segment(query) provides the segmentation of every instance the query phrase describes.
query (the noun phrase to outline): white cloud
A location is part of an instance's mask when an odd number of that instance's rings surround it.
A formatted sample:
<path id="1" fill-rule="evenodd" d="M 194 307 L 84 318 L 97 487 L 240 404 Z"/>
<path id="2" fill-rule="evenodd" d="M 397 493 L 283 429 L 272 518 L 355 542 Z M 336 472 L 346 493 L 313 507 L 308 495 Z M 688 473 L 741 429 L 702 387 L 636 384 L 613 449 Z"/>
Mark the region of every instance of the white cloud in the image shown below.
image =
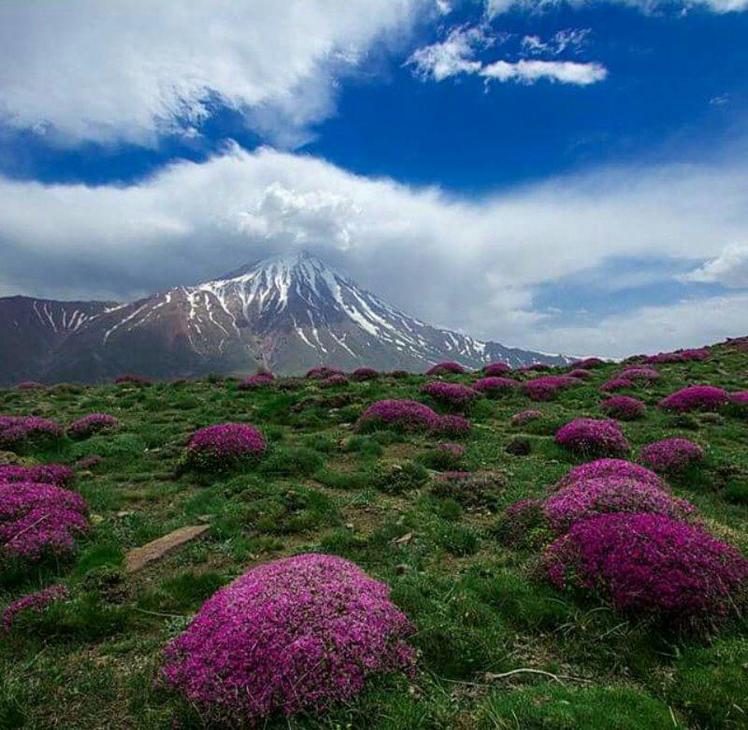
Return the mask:
<path id="1" fill-rule="evenodd" d="M 599 63 L 581 63 L 566 61 L 522 60 L 515 62 L 509 62 L 501 60 L 485 66 L 480 70 L 480 75 L 487 79 L 496 80 L 502 82 L 514 81 L 527 84 L 532 84 L 540 80 L 544 79 L 561 83 L 584 86 L 603 81 L 608 75 L 607 69 Z"/>
<path id="2" fill-rule="evenodd" d="M 482 64 L 474 59 L 477 50 L 490 44 L 489 40 L 482 28 L 473 26 L 460 26 L 452 29 L 444 41 L 417 49 L 411 56 L 405 64 L 414 66 L 414 73 L 423 80 L 431 79 L 438 82 L 461 73 L 474 74 L 481 70 Z"/>
<path id="3" fill-rule="evenodd" d="M 612 3 L 630 6 L 643 12 L 648 13 L 670 8 L 687 11 L 694 8 L 701 8 L 718 13 L 738 12 L 748 9 L 748 0 L 486 0 L 486 14 L 491 18 L 515 8 L 519 8 L 532 12 L 541 12 L 547 9 L 563 5 L 568 5 L 576 8 L 605 3 Z"/>
<path id="4" fill-rule="evenodd" d="M 739 244 L 735 243 L 729 245 L 717 256 L 707 261 L 700 267 L 682 277 L 686 281 L 708 283 L 718 283 L 730 288 L 748 288 L 748 244 Z"/>
<path id="5" fill-rule="evenodd" d="M 318 159 L 263 149 L 250 153 L 234 147 L 202 164 L 179 162 L 132 186 L 49 185 L 0 179 L 0 291 L 61 297 L 134 297 L 153 289 L 216 276 L 263 255 L 302 247 L 314 251 L 396 305 L 424 319 L 482 336 L 544 349 L 617 354 L 656 347 L 660 341 L 676 344 L 705 341 L 729 327 L 734 335 L 748 329 L 748 309 L 736 297 L 712 301 L 710 312 L 731 309 L 717 323 L 700 315 L 699 304 L 635 312 L 600 322 L 601 329 L 558 325 L 558 318 L 536 309 L 533 299 L 538 289 L 582 271 L 602 267 L 614 259 L 703 260 L 720 257 L 725 241 L 748 240 L 748 169 L 735 159 L 707 164 L 601 169 L 474 200 L 455 198 L 435 188 L 413 188 L 389 180 L 359 177 Z M 680 320 L 692 309 L 699 315 L 692 326 Z M 570 294 L 567 313 L 580 307 Z"/>
<path id="6" fill-rule="evenodd" d="M 556 32 L 547 42 L 537 35 L 527 35 L 522 38 L 521 43 L 522 51 L 528 55 L 536 55 L 549 54 L 557 56 L 568 50 L 578 54 L 586 44 L 587 39 L 591 32 L 591 28 L 570 28 Z"/>
<path id="7" fill-rule="evenodd" d="M 212 98 L 246 115 L 249 124 L 277 142 L 292 144 L 304 140 L 306 127 L 333 112 L 336 77 L 350 69 L 377 42 L 396 44 L 421 10 L 437 11 L 424 0 L 282 0 L 105 0 L 37 0 L 0 3 L 0 122 L 21 129 L 33 129 L 59 144 L 88 140 L 107 142 L 120 140 L 151 145 L 159 132 L 172 131 L 190 132 L 190 128 L 208 115 Z"/>

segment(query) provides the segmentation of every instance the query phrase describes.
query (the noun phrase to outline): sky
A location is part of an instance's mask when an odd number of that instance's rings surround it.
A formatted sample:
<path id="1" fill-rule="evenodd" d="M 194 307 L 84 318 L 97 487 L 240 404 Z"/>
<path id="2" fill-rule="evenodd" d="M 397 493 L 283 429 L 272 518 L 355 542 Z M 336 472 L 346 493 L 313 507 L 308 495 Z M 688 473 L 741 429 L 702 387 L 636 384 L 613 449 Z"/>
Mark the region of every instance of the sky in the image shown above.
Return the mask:
<path id="1" fill-rule="evenodd" d="M 302 250 L 312 252 L 390 303 L 426 321 L 486 339 L 546 351 L 617 356 L 699 345 L 748 332 L 748 0 L 347 0 L 158 0 L 6 0 L 0 4 L 0 297 L 18 294 L 65 299 L 130 300 L 170 286 L 207 280 L 266 256 Z"/>

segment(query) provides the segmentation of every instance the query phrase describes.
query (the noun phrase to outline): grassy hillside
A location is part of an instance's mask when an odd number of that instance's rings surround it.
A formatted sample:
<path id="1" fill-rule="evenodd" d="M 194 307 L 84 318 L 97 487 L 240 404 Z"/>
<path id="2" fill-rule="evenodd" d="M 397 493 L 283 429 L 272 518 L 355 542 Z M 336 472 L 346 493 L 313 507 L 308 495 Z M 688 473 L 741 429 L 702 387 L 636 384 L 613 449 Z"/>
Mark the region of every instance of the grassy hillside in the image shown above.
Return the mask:
<path id="1" fill-rule="evenodd" d="M 92 528 L 69 563 L 4 568 L 0 576 L 0 609 L 22 595 L 59 582 L 66 584 L 71 597 L 39 614 L 28 614 L 0 640 L 0 728 L 159 728 L 204 726 L 200 713 L 157 682 L 163 646 L 182 631 L 206 598 L 257 563 L 310 550 L 345 556 L 391 587 L 391 597 L 416 627 L 411 642 L 419 652 L 416 676 L 373 679 L 356 702 L 319 716 L 271 720 L 266 727 L 321 728 L 748 728 L 748 632 L 736 610 L 721 625 L 689 632 L 614 611 L 593 595 L 556 590 L 538 568 L 538 540 L 511 547 L 499 538 L 503 509 L 520 499 L 539 496 L 580 461 L 553 443 L 556 429 L 577 416 L 602 417 L 600 386 L 622 367 L 607 363 L 550 402 L 533 403 L 520 390 L 498 399 L 481 399 L 470 407 L 471 434 L 457 439 L 382 430 L 358 434 L 353 426 L 366 406 L 383 398 L 415 398 L 444 411 L 419 392 L 425 376 L 388 377 L 325 387 L 312 380 L 284 380 L 248 392 L 221 378 L 150 386 L 118 385 L 0 391 L 0 414 L 44 416 L 65 424 L 92 412 L 110 413 L 121 422 L 117 431 L 80 440 L 60 439 L 54 446 L 21 454 L 22 461 L 74 463 L 96 454 L 102 460 L 78 471 L 74 488 L 89 502 Z M 636 456 L 641 446 L 668 436 L 685 436 L 706 448 L 705 462 L 670 480 L 675 494 L 692 502 L 713 535 L 748 551 L 748 419 L 735 410 L 673 415 L 655 407 L 659 399 L 689 384 L 712 384 L 733 392 L 748 388 L 748 354 L 730 343 L 714 347 L 707 361 L 656 365 L 662 377 L 624 391 L 648 404 L 644 418 L 621 424 Z M 222 476 L 177 470 L 187 438 L 197 427 L 236 420 L 256 425 L 269 441 L 269 451 L 258 464 Z M 209 524 L 208 534 L 134 574 L 124 572 L 125 553 L 178 527 Z M 437 467 L 482 473 L 481 500 L 439 488 Z M 438 441 L 457 441 L 467 447 L 464 456 L 452 465 L 433 450 Z M 542 409 L 544 417 L 513 427 L 511 415 L 531 407 Z M 470 384 L 477 375 L 447 375 L 446 380 Z M 516 375 L 521 381 L 539 373 Z"/>

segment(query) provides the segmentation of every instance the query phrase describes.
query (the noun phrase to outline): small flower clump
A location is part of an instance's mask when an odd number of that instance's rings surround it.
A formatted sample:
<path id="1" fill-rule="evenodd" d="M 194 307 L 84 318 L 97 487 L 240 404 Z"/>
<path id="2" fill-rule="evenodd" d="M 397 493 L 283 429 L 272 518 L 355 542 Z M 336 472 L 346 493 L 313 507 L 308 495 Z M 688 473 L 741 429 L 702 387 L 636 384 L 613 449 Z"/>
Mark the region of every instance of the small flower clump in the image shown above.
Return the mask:
<path id="1" fill-rule="evenodd" d="M 578 380 L 567 375 L 552 375 L 535 378 L 527 381 L 522 385 L 524 391 L 532 400 L 539 401 L 548 401 L 554 399 L 561 390 L 578 384 Z"/>
<path id="2" fill-rule="evenodd" d="M 68 557 L 73 551 L 75 546 L 74 537 L 88 530 L 87 504 L 81 496 L 73 492 L 48 484 L 29 482 L 0 482 L 0 557 L 7 559 L 19 559 L 35 563 L 47 556 Z"/>
<path id="3" fill-rule="evenodd" d="M 188 467 L 209 471 L 219 471 L 232 468 L 243 462 L 256 460 L 263 455 L 267 447 L 265 439 L 259 430 L 249 424 L 237 423 L 223 423 L 199 429 L 190 438 L 187 445 L 186 462 Z"/>
<path id="4" fill-rule="evenodd" d="M 606 363 L 602 359 L 595 357 L 590 357 L 574 362 L 572 367 L 583 369 L 590 369 L 598 367 L 603 365 Z"/>
<path id="5" fill-rule="evenodd" d="M 673 393 L 660 401 L 659 407 L 665 410 L 669 410 L 683 413 L 694 410 L 709 411 L 717 410 L 728 402 L 728 395 L 726 391 L 718 387 L 706 385 L 696 385 L 684 388 Z"/>
<path id="6" fill-rule="evenodd" d="M 570 586 L 596 591 L 617 610 L 636 616 L 650 616 L 682 624 L 718 618 L 727 614 L 735 604 L 748 576 L 748 562 L 732 547 L 715 539 L 699 528 L 661 514 L 610 513 L 577 522 L 545 550 L 544 561 L 549 580 L 559 588 Z"/>
<path id="7" fill-rule="evenodd" d="M 607 419 L 577 418 L 563 426 L 556 432 L 555 442 L 577 456 L 609 456 L 616 457 L 625 456 L 630 450 L 630 446 L 626 438 L 615 421 Z"/>
<path id="8" fill-rule="evenodd" d="M 594 375 L 589 371 L 591 370 L 578 368 L 572 370 L 568 373 L 568 377 L 583 380 L 588 379 Z"/>
<path id="9" fill-rule="evenodd" d="M 36 381 L 24 381 L 15 386 L 20 390 L 38 390 L 45 389 L 46 386 Z"/>
<path id="10" fill-rule="evenodd" d="M 253 568 L 206 602 L 186 630 L 166 648 L 162 675 L 167 685 L 176 690 L 214 722 L 240 726 L 255 725 L 275 714 L 292 715 L 301 711 L 321 712 L 334 703 L 348 702 L 362 691 L 369 676 L 413 671 L 416 656 L 406 640 L 413 630 L 407 619 L 389 599 L 389 587 L 368 577 L 357 565 L 336 556 L 306 554 L 274 561 Z"/>
<path id="11" fill-rule="evenodd" d="M 468 386 L 457 383 L 452 383 L 441 381 L 435 381 L 427 383 L 421 387 L 420 392 L 432 398 L 439 403 L 445 406 L 458 410 L 462 410 L 466 408 L 481 395 L 478 391 Z"/>
<path id="12" fill-rule="evenodd" d="M 459 437 L 468 434 L 471 429 L 471 425 L 469 420 L 461 416 L 455 415 L 445 415 L 439 417 L 438 421 L 434 429 L 438 434 L 449 437 Z"/>
<path id="13" fill-rule="evenodd" d="M 633 387 L 634 383 L 630 380 L 619 376 L 607 380 L 600 388 L 600 391 L 606 393 L 611 392 L 615 392 Z"/>
<path id="14" fill-rule="evenodd" d="M 529 422 L 543 417 L 543 412 L 536 409 L 527 409 L 529 410 L 522 411 L 513 415 L 511 419 L 511 424 L 514 426 L 521 426 Z"/>
<path id="15" fill-rule="evenodd" d="M 462 374 L 466 372 L 466 370 L 460 363 L 448 361 L 438 363 L 431 367 L 426 373 L 429 376 L 448 374 Z"/>
<path id="16" fill-rule="evenodd" d="M 353 371 L 351 375 L 351 379 L 355 381 L 364 381 L 377 379 L 380 375 L 378 371 L 372 368 L 366 367 L 362 367 Z"/>
<path id="17" fill-rule="evenodd" d="M 343 386 L 347 385 L 349 381 L 348 377 L 341 373 L 337 373 L 325 378 L 320 382 L 323 387 L 330 387 Z"/>
<path id="18" fill-rule="evenodd" d="M 29 611 L 37 613 L 41 613 L 52 603 L 66 600 L 69 595 L 68 589 L 62 584 L 50 586 L 44 589 L 24 596 L 10 604 L 3 612 L 0 622 L 3 632 L 9 632 L 12 628 L 19 614 Z"/>
<path id="19" fill-rule="evenodd" d="M 0 483 L 31 482 L 49 484 L 62 488 L 69 486 L 73 482 L 75 475 L 70 467 L 59 464 L 45 464 L 33 466 L 7 465 L 0 466 Z"/>
<path id="20" fill-rule="evenodd" d="M 660 373 L 654 368 L 643 366 L 632 366 L 626 368 L 617 375 L 617 377 L 630 381 L 635 381 L 639 380 L 650 381 L 656 380 L 660 377 Z"/>
<path id="21" fill-rule="evenodd" d="M 62 436 L 63 430 L 59 424 L 51 420 L 35 416 L 0 416 L 0 448 L 13 449 L 21 447 L 32 446 L 53 441 Z"/>
<path id="22" fill-rule="evenodd" d="M 146 377 L 134 374 L 123 374 L 115 378 L 115 384 L 129 384 L 143 386 L 152 385 L 152 380 Z"/>
<path id="23" fill-rule="evenodd" d="M 497 376 L 488 376 L 478 380 L 473 384 L 473 388 L 477 391 L 491 397 L 508 394 L 514 391 L 519 387 L 518 383 L 510 378 Z"/>
<path id="24" fill-rule="evenodd" d="M 607 399 L 601 404 L 601 408 L 605 414 L 612 418 L 625 421 L 634 420 L 642 417 L 646 411 L 646 407 L 643 402 L 630 396 L 618 395 Z"/>
<path id="25" fill-rule="evenodd" d="M 271 385 L 275 380 L 275 376 L 269 372 L 261 372 L 248 377 L 241 382 L 237 386 L 239 390 L 254 390 Z"/>
<path id="26" fill-rule="evenodd" d="M 668 474 L 678 473 L 702 461 L 705 455 L 701 446 L 685 438 L 674 437 L 654 442 L 642 448 L 639 457 L 640 461 L 659 473 Z"/>
<path id="27" fill-rule="evenodd" d="M 506 362 L 495 362 L 485 365 L 482 369 L 484 376 L 489 377 L 501 376 L 511 372 L 512 368 Z"/>
<path id="28" fill-rule="evenodd" d="M 69 437 L 75 439 L 84 439 L 89 437 L 96 433 L 112 431 L 118 428 L 119 422 L 115 417 L 104 413 L 93 413 L 76 420 L 68 426 L 67 432 Z"/>
<path id="29" fill-rule="evenodd" d="M 342 374 L 342 371 L 338 369 L 325 366 L 319 366 L 310 369 L 306 374 L 306 379 L 315 379 L 320 380 L 328 378 L 333 375 Z"/>

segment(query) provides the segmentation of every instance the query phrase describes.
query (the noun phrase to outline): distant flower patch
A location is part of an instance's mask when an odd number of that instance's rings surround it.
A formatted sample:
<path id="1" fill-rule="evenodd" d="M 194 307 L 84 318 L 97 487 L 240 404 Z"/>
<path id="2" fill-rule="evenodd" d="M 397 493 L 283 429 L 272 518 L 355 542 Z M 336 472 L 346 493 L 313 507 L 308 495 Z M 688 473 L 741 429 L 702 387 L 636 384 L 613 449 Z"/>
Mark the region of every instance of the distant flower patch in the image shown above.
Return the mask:
<path id="1" fill-rule="evenodd" d="M 441 417 L 432 409 L 424 404 L 416 401 L 408 400 L 389 399 L 375 402 L 364 411 L 357 424 L 359 430 L 370 430 L 383 427 L 393 427 L 408 431 L 429 430 L 436 429 Z"/>
<path id="2" fill-rule="evenodd" d="M 319 366 L 310 369 L 306 374 L 306 379 L 315 379 L 320 380 L 328 378 L 331 376 L 339 374 L 343 374 L 340 369 L 323 366 Z"/>
<path id="3" fill-rule="evenodd" d="M 431 367 L 426 373 L 429 376 L 448 374 L 462 374 L 466 372 L 466 369 L 460 364 L 456 362 L 449 361 L 445 362 L 441 362 Z"/>
<path id="4" fill-rule="evenodd" d="M 578 380 L 565 375 L 551 375 L 532 379 L 525 382 L 522 386 L 523 390 L 532 400 L 539 401 L 548 401 L 553 399 L 563 390 L 567 388 L 578 384 Z"/>
<path id="5" fill-rule="evenodd" d="M 489 376 L 477 380 L 473 385 L 473 389 L 490 397 L 494 397 L 507 394 L 517 390 L 519 386 L 518 382 L 509 378 L 497 376 Z"/>
<path id="6" fill-rule="evenodd" d="M 7 559 L 19 559 L 35 562 L 47 556 L 68 557 L 75 548 L 74 538 L 88 529 L 86 501 L 78 494 L 49 484 L 26 482 L 0 482 L 0 557 Z"/>
<path id="7" fill-rule="evenodd" d="M 482 368 L 483 374 L 487 377 L 501 376 L 511 372 L 512 370 L 511 366 L 504 362 L 494 362 L 486 365 Z"/>
<path id="8" fill-rule="evenodd" d="M 0 621 L 3 631 L 6 633 L 11 630 L 18 616 L 27 612 L 41 613 L 52 603 L 66 600 L 69 595 L 69 591 L 64 585 L 58 584 L 33 593 L 28 594 L 10 604 L 3 612 Z"/>
<path id="9" fill-rule="evenodd" d="M 54 421 L 36 416 L 0 416 L 0 448 L 4 448 L 14 450 L 21 447 L 32 447 L 49 443 L 63 436 L 63 428 Z"/>
<path id="10" fill-rule="evenodd" d="M 261 372 L 246 378 L 237 385 L 239 390 L 253 390 L 266 387 L 272 384 L 275 380 L 275 376 L 269 372 Z"/>
<path id="11" fill-rule="evenodd" d="M 49 484 L 59 487 L 66 487 L 73 483 L 75 475 L 70 467 L 59 464 L 47 464 L 31 466 L 9 465 L 0 466 L 0 483 L 29 482 Z"/>
<path id="12" fill-rule="evenodd" d="M 209 721 L 251 727 L 277 713 L 289 716 L 302 711 L 320 713 L 334 704 L 348 702 L 361 692 L 370 676 L 413 671 L 416 656 L 406 641 L 413 630 L 407 619 L 389 599 L 389 587 L 368 577 L 358 566 L 341 558 L 327 555 L 305 554 L 256 566 L 208 600 L 185 631 L 166 648 L 162 675 L 167 685 L 183 694 Z"/>
<path id="13" fill-rule="evenodd" d="M 697 385 L 684 388 L 673 393 L 660 401 L 659 408 L 683 413 L 694 410 L 709 411 L 717 410 L 728 402 L 728 395 L 726 391 L 718 387 L 706 385 Z"/>
<path id="14" fill-rule="evenodd" d="M 599 358 L 595 357 L 589 357 L 572 363 L 573 367 L 588 370 L 586 369 L 591 369 L 596 368 L 605 364 L 605 361 Z"/>
<path id="15" fill-rule="evenodd" d="M 628 367 L 619 373 L 616 377 L 631 381 L 641 380 L 648 381 L 656 380 L 660 377 L 660 373 L 654 368 L 642 366 L 637 366 L 633 367 Z"/>
<path id="16" fill-rule="evenodd" d="M 573 524 L 568 533 L 556 540 L 543 554 L 549 580 L 559 588 L 570 586 L 594 591 L 617 610 L 638 617 L 650 616 L 685 624 L 698 620 L 716 619 L 731 611 L 748 575 L 748 562 L 732 547 L 715 539 L 696 527 L 660 514 L 603 514 Z"/>
<path id="17" fill-rule="evenodd" d="M 552 370 L 552 366 L 546 363 L 541 363 L 537 362 L 539 363 L 534 363 L 526 367 L 525 370 L 531 372 L 543 372 Z"/>
<path id="18" fill-rule="evenodd" d="M 436 432 L 444 436 L 450 437 L 460 437 L 468 434 L 472 428 L 469 420 L 461 416 L 455 415 L 445 415 L 440 417 L 434 428 Z"/>
<path id="19" fill-rule="evenodd" d="M 321 381 L 321 385 L 325 387 L 330 387 L 343 386 L 347 385 L 349 381 L 348 377 L 341 373 L 337 373 L 330 376 L 326 378 Z"/>
<path id="20" fill-rule="evenodd" d="M 41 383 L 34 381 L 24 381 L 15 386 L 20 390 L 37 390 L 46 389 L 46 386 Z"/>
<path id="21" fill-rule="evenodd" d="M 555 485 L 554 489 L 561 489 L 576 483 L 597 479 L 605 479 L 609 478 L 617 480 L 626 479 L 648 484 L 654 487 L 667 491 L 668 487 L 662 479 L 652 471 L 638 464 L 623 459 L 603 458 L 582 464 L 573 468 Z"/>
<path id="22" fill-rule="evenodd" d="M 589 370 L 577 368 L 577 369 L 572 370 L 568 373 L 568 377 L 574 378 L 582 380 L 592 378 L 592 374 Z"/>
<path id="23" fill-rule="evenodd" d="M 641 401 L 632 397 L 622 395 L 618 395 L 607 399 L 601 404 L 601 408 L 605 414 L 612 418 L 625 421 L 634 420 L 642 417 L 646 411 L 646 405 Z"/>
<path id="24" fill-rule="evenodd" d="M 705 454 L 701 446 L 687 439 L 675 437 L 662 440 L 652 443 L 642 448 L 640 452 L 640 461 L 660 474 L 677 473 L 703 461 Z"/>
<path id="25" fill-rule="evenodd" d="M 543 412 L 536 409 L 528 409 L 512 416 L 511 423 L 514 426 L 520 426 L 532 421 L 543 417 Z"/>
<path id="26" fill-rule="evenodd" d="M 703 361 L 709 358 L 710 352 L 708 348 L 703 348 L 679 350 L 674 352 L 662 353 L 645 357 L 643 362 L 647 364 L 668 363 L 676 363 L 692 361 Z"/>
<path id="27" fill-rule="evenodd" d="M 351 375 L 351 379 L 355 381 L 362 381 L 373 380 L 379 378 L 380 374 L 377 370 L 367 367 L 362 367 L 353 371 Z"/>
<path id="28" fill-rule="evenodd" d="M 595 456 L 625 456 L 630 450 L 630 446 L 626 438 L 615 421 L 605 419 L 577 418 L 560 428 L 555 434 L 555 442 L 575 455 L 584 457 Z"/>
<path id="29" fill-rule="evenodd" d="M 186 452 L 186 466 L 208 471 L 217 471 L 232 468 L 243 462 L 255 460 L 261 457 L 267 449 L 266 442 L 260 431 L 251 425 L 240 423 L 222 423 L 197 430 L 189 439 Z"/>
<path id="30" fill-rule="evenodd" d="M 466 408 L 474 401 L 480 397 L 480 393 L 474 389 L 465 385 L 441 381 L 436 381 L 424 384 L 421 388 L 420 392 L 432 398 L 439 403 L 454 409 L 461 410 Z"/>
<path id="31" fill-rule="evenodd" d="M 119 426 L 119 421 L 113 416 L 103 413 L 93 413 L 78 419 L 69 425 L 67 430 L 68 436 L 74 439 L 84 439 L 89 437 L 96 433 L 111 431 L 116 430 Z"/>
<path id="32" fill-rule="evenodd" d="M 152 384 L 151 379 L 143 376 L 132 374 L 123 374 L 115 378 L 115 384 L 128 384 L 140 386 L 147 386 Z"/>
<path id="33" fill-rule="evenodd" d="M 600 388 L 600 392 L 615 392 L 633 387 L 634 383 L 630 380 L 622 377 L 614 377 L 603 384 Z"/>

